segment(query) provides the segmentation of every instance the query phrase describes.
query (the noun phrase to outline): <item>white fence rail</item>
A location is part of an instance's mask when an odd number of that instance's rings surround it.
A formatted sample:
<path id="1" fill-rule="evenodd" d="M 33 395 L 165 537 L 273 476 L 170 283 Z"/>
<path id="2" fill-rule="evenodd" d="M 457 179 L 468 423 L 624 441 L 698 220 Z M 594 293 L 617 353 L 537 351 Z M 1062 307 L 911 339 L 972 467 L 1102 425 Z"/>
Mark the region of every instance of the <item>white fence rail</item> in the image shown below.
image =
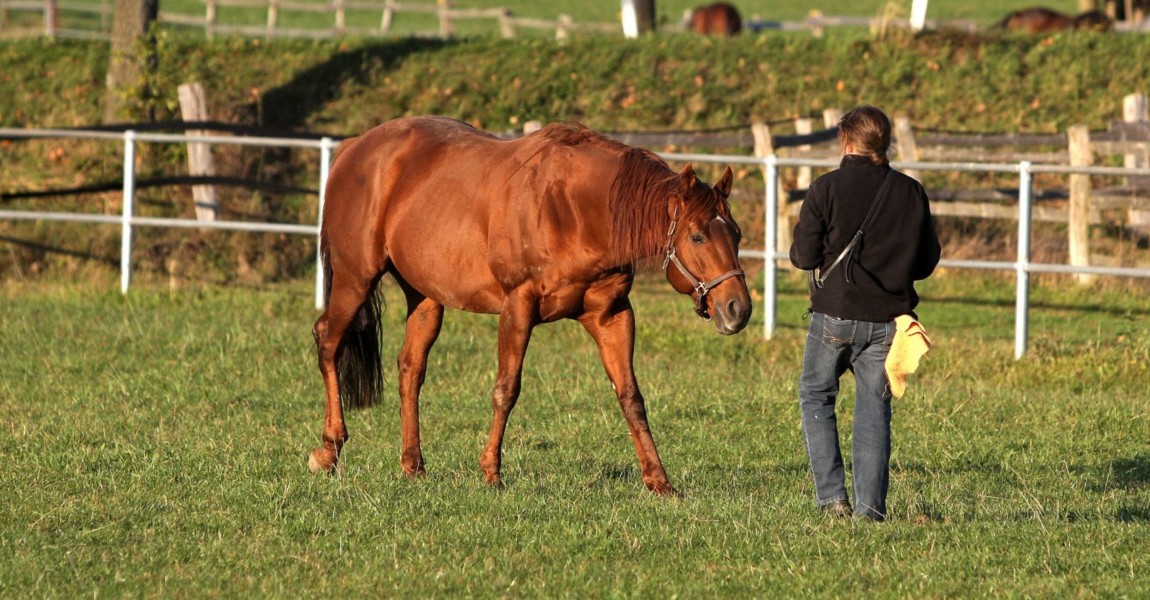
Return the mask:
<path id="1" fill-rule="evenodd" d="M 332 155 L 339 142 L 326 136 L 318 141 L 282 138 L 224 136 L 190 136 L 179 134 L 141 133 L 131 130 L 121 133 L 44 129 L 36 130 L 14 129 L 0 129 L 0 135 L 11 137 L 123 140 L 123 192 L 122 213 L 119 217 L 94 214 L 0 210 L 0 219 L 19 220 L 45 220 L 121 224 L 121 292 L 128 293 L 131 277 L 132 229 L 137 226 L 196 228 L 312 235 L 318 237 L 327 181 Z M 226 144 L 268 147 L 314 148 L 321 153 L 319 175 L 319 199 L 315 225 L 261 223 L 230 221 L 204 221 L 189 219 L 139 217 L 134 215 L 135 179 L 135 152 L 137 142 L 170 143 L 195 142 L 209 144 Z M 317 242 L 315 303 L 317 308 L 323 308 L 323 271 Z"/>
<path id="2" fill-rule="evenodd" d="M 42 129 L 0 129 L 0 136 L 35 138 L 73 138 L 122 140 L 124 157 L 122 214 L 118 216 L 76 213 L 0 210 L 0 219 L 15 220 L 71 221 L 121 225 L 121 291 L 127 294 L 131 279 L 132 228 L 141 226 L 214 229 L 311 235 L 318 238 L 331 159 L 339 142 L 331 137 L 314 140 L 228 136 L 195 136 L 127 131 L 123 133 Z M 190 142 L 272 147 L 313 148 L 320 152 L 318 180 L 319 199 L 315 224 L 283 224 L 140 217 L 134 215 L 136 145 L 141 142 L 164 143 Z M 1020 178 L 1017 258 L 1015 262 L 943 259 L 939 266 L 957 268 L 1014 271 L 1016 276 L 1015 358 L 1025 355 L 1028 335 L 1029 275 L 1036 272 L 1150 278 L 1150 269 L 1082 266 L 1036 263 L 1030 261 L 1031 215 L 1033 201 L 1032 174 L 1039 173 L 1138 176 L 1150 176 L 1150 170 L 1112 167 L 1074 167 L 1051 165 L 1037 165 L 1025 161 L 1017 163 L 977 163 L 895 162 L 894 167 L 902 169 L 978 172 L 1017 173 Z M 777 218 L 780 199 L 778 182 L 780 167 L 814 167 L 833 168 L 839 164 L 835 160 L 788 158 L 772 155 L 761 158 L 738 155 L 662 153 L 666 160 L 759 166 L 765 170 L 764 187 L 765 233 L 762 250 L 741 250 L 740 256 L 764 262 L 764 337 L 770 340 L 776 328 L 778 260 L 787 260 L 787 253 L 777 250 Z M 323 271 L 317 242 L 315 301 L 316 308 L 323 308 Z"/>

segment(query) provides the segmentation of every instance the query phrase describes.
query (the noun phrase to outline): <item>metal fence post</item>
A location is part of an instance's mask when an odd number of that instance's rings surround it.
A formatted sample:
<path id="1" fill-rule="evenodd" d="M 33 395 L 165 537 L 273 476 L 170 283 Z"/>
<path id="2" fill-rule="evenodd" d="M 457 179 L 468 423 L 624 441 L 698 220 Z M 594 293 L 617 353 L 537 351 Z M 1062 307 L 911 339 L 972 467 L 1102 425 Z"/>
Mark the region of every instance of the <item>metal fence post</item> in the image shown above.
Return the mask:
<path id="1" fill-rule="evenodd" d="M 772 338 L 776 326 L 777 282 L 777 267 L 775 258 L 777 241 L 778 195 L 778 157 L 773 153 L 764 158 L 766 168 L 765 215 L 764 302 L 764 337 L 768 340 Z"/>
<path id="2" fill-rule="evenodd" d="M 322 137 L 320 145 L 320 162 L 316 235 L 317 248 L 316 253 L 316 276 L 315 305 L 317 310 L 323 309 L 325 305 L 324 290 L 324 273 L 321 248 L 321 234 L 323 213 L 326 196 L 327 181 L 329 177 L 333 147 L 333 140 L 329 137 Z"/>
<path id="3" fill-rule="evenodd" d="M 1028 333 L 1029 276 L 1030 260 L 1032 191 L 1031 174 L 1031 164 L 1028 160 L 1019 163 L 1020 182 L 1019 197 L 1019 222 L 1016 270 L 1015 360 L 1021 359 L 1026 350 Z"/>
<path id="4" fill-rule="evenodd" d="M 132 224 L 135 181 L 135 174 L 134 169 L 136 132 L 132 130 L 126 130 L 123 137 L 124 141 L 123 184 L 122 219 L 121 262 L 121 294 L 126 294 L 130 285 L 131 272 Z"/>

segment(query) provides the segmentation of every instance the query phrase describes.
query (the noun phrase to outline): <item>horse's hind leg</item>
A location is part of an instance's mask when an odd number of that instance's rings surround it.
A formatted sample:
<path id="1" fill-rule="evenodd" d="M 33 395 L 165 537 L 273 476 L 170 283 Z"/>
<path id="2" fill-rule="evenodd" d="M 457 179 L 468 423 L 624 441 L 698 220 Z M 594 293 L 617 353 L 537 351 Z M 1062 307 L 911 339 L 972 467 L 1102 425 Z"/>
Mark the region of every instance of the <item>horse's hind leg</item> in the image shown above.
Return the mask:
<path id="1" fill-rule="evenodd" d="M 428 355 L 440 332 L 444 311 L 443 305 L 421 295 L 401 280 L 408 306 L 404 341 L 398 360 L 401 428 L 402 432 L 402 452 L 401 465 L 405 474 L 418 475 L 424 473 L 424 464 L 421 451 L 419 417 L 419 394 L 425 378 Z"/>
<path id="2" fill-rule="evenodd" d="M 348 438 L 340 395 L 340 386 L 336 361 L 341 342 L 365 302 L 369 302 L 375 277 L 352 278 L 336 273 L 333 277 L 331 291 L 326 308 L 313 327 L 319 366 L 325 389 L 325 417 L 322 437 L 324 446 L 313 450 L 309 458 L 309 469 L 313 472 L 333 472 L 337 469 L 340 450 Z"/>

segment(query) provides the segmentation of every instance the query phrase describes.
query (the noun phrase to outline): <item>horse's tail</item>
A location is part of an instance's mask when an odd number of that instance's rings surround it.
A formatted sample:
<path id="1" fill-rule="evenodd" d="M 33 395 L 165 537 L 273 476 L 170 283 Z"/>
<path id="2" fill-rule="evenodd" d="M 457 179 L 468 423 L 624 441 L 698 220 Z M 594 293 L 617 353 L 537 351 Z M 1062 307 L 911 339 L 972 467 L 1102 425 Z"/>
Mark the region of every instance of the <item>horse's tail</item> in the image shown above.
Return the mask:
<path id="1" fill-rule="evenodd" d="M 379 282 L 378 276 L 371 284 L 364 301 L 351 321 L 341 340 L 336 355 L 336 366 L 341 398 L 345 405 L 352 408 L 364 408 L 374 405 L 379 401 L 383 386 L 383 379 L 380 348 L 382 300 L 382 294 L 378 288 Z M 325 306 L 330 302 L 332 280 L 332 269 L 330 265 L 330 251 L 325 239 L 321 239 L 321 254 L 325 277 Z"/>
<path id="2" fill-rule="evenodd" d="M 378 290 L 378 280 L 376 280 L 341 341 L 340 350 L 337 354 L 337 367 L 341 396 L 351 408 L 363 408 L 371 406 L 380 400 L 383 384 L 381 357 L 379 342 L 381 334 L 381 308 L 382 296 Z"/>

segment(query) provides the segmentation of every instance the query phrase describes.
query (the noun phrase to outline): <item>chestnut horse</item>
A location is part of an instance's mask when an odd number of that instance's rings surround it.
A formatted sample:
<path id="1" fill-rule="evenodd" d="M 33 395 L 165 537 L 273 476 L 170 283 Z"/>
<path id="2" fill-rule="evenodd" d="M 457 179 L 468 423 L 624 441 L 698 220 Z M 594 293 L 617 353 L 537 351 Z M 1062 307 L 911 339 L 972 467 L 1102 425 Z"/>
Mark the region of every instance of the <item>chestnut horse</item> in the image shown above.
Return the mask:
<path id="1" fill-rule="evenodd" d="M 1100 11 L 1093 11 L 1085 12 L 1077 16 L 1070 16 L 1047 8 L 1036 7 L 1011 12 L 999 22 L 996 27 L 1002 29 L 1013 32 L 1022 32 L 1032 34 L 1073 30 L 1082 31 L 1109 31 L 1112 27 L 1112 22 L 1109 17 Z"/>
<path id="2" fill-rule="evenodd" d="M 423 473 L 418 404 L 430 349 L 439 334 L 445 307 L 499 315 L 497 374 L 492 400 L 494 418 L 480 462 L 487 484 L 501 485 L 501 449 L 507 420 L 519 397 L 522 365 L 533 327 L 563 318 L 576 319 L 593 338 L 630 430 L 647 488 L 659 494 L 673 493 L 653 441 L 633 367 L 634 317 L 629 297 L 636 265 L 661 256 L 670 286 L 694 299 L 697 314 L 711 319 L 720 334 L 735 334 L 747 325 L 752 305 L 737 255 L 740 232 L 726 201 L 733 181 L 729 166 L 715 187 L 699 182 L 690 164 L 677 174 L 653 153 L 614 142 L 581 126 L 553 124 L 516 141 L 504 141 L 455 120 L 435 116 L 392 120 L 343 145 L 332 167 L 322 218 L 321 252 L 327 283 L 327 307 L 313 328 L 326 396 L 323 446 L 312 451 L 308 466 L 315 472 L 334 472 L 347 435 L 342 405 L 365 406 L 377 401 L 382 377 L 378 346 L 380 307 L 378 284 L 383 274 L 392 274 L 406 298 L 407 314 L 404 339 L 398 360 L 403 472 L 414 475 Z"/>
<path id="3" fill-rule="evenodd" d="M 718 2 L 712 4 L 700 6 L 690 11 L 687 20 L 688 28 L 698 34 L 726 36 L 739 34 L 742 26 L 741 17 L 737 9 L 731 4 L 724 2 Z"/>

